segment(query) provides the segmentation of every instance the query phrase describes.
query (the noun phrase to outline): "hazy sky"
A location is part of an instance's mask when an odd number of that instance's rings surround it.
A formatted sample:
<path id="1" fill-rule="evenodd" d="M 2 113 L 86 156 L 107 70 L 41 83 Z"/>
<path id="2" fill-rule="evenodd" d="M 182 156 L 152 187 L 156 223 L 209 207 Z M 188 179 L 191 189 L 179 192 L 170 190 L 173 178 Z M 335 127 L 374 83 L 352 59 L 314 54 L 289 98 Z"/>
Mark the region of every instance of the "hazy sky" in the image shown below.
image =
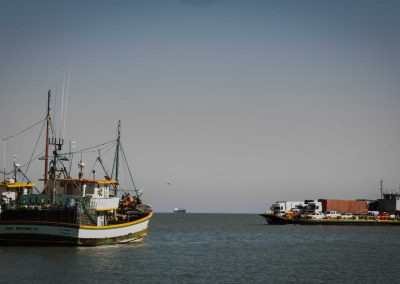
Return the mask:
<path id="1" fill-rule="evenodd" d="M 60 105 L 64 73 L 71 69 L 66 138 L 76 140 L 79 148 L 114 139 L 117 120 L 122 119 L 123 143 L 137 185 L 144 189 L 144 199 L 158 211 L 170 211 L 175 207 L 183 207 L 192 212 L 262 212 L 277 200 L 299 200 L 319 198 L 378 198 L 380 181 L 383 177 L 385 189 L 398 189 L 400 182 L 400 1 L 266 1 L 212 0 L 106 1 L 98 0 L 76 1 L 34 1 L 2 0 L 0 4 L 0 140 L 42 119 L 45 112 L 48 88 L 54 90 L 53 105 Z M 21 140 L 14 139 L 6 144 L 6 164 L 9 169 L 12 154 L 17 153 L 20 163 L 26 162 L 36 142 L 37 132 Z M 36 181 L 41 173 L 42 165 L 37 162 L 30 171 Z"/>

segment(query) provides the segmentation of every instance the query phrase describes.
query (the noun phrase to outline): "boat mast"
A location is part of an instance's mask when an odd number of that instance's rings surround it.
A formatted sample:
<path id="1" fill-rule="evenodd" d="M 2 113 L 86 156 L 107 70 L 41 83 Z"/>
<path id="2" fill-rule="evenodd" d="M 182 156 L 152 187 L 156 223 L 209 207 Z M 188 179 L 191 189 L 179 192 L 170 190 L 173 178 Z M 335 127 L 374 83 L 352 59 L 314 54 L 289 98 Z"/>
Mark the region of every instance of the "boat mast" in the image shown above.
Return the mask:
<path id="1" fill-rule="evenodd" d="M 13 157 L 13 165 L 14 171 L 14 175 L 13 179 L 14 177 L 14 182 L 17 182 L 17 170 L 19 165 L 16 163 L 16 159 L 17 155 L 14 154 Z"/>
<path id="2" fill-rule="evenodd" d="M 6 180 L 6 174 L 5 157 L 6 149 L 5 151 L 6 143 L 5 145 L 6 141 L 2 141 L 3 143 L 3 168 L 4 172 L 3 170 L 4 183 Z"/>
<path id="3" fill-rule="evenodd" d="M 48 160 L 49 154 L 48 156 L 49 146 L 49 139 L 50 121 L 51 120 L 50 113 L 50 103 L 51 91 L 49 88 L 48 95 L 47 113 L 46 120 L 46 135 L 45 154 L 45 160 L 44 179 L 44 186 L 46 185 L 48 178 Z"/>
<path id="4" fill-rule="evenodd" d="M 116 149 L 115 166 L 116 173 L 115 180 L 118 182 L 119 161 L 120 144 L 120 140 L 121 130 L 120 132 L 121 126 L 121 120 L 119 120 L 118 122 L 118 126 L 117 143 Z M 117 183 L 115 187 L 114 188 L 114 195 L 117 196 L 118 184 L 119 183 Z"/>

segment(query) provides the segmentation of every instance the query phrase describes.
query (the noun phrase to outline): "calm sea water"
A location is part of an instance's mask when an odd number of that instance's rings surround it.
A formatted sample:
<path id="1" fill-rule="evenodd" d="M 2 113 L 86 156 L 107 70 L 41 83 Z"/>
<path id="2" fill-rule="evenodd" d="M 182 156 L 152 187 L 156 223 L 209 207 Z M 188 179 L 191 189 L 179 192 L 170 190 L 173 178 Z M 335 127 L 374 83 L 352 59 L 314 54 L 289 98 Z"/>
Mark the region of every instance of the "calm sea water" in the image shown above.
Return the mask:
<path id="1" fill-rule="evenodd" d="M 400 283 L 400 227 L 298 226 L 294 225 L 280 226 L 267 225 L 261 216 L 246 214 L 166 214 L 158 213 L 151 219 L 149 234 L 141 244 L 83 248 L 59 247 L 0 247 L 0 283 L 307 283 Z"/>

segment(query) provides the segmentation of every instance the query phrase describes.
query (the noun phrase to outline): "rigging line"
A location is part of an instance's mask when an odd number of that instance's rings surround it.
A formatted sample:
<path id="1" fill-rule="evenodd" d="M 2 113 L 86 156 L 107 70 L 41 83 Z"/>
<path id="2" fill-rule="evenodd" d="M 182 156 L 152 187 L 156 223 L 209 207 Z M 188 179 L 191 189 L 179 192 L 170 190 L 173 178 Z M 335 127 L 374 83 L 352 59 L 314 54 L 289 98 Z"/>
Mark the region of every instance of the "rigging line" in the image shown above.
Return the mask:
<path id="1" fill-rule="evenodd" d="M 102 156 L 103 156 L 113 149 L 114 147 L 114 145 L 110 145 L 107 150 L 107 148 L 108 147 L 101 148 L 103 149 L 99 149 L 97 150 L 102 150 L 106 149 L 101 155 Z"/>
<path id="2" fill-rule="evenodd" d="M 115 163 L 116 165 L 116 161 L 117 151 L 115 151 L 114 156 L 113 164 L 111 172 L 111 178 L 114 177 L 114 172 L 116 167 Z"/>
<path id="3" fill-rule="evenodd" d="M 100 164 L 103 169 L 104 173 L 105 173 L 106 177 L 108 177 L 109 180 L 111 178 L 109 174 L 109 172 L 104 164 L 100 154 L 99 152 L 99 157 L 96 159 L 98 160 Z"/>
<path id="4" fill-rule="evenodd" d="M 103 156 L 109 152 L 114 148 L 114 145 L 110 145 L 110 146 L 102 148 L 100 148 L 95 150 L 84 152 L 87 153 L 91 153 L 98 152 L 104 150 L 98 157 L 102 158 L 100 157 Z M 60 155 L 62 155 L 61 153 Z"/>
<path id="5" fill-rule="evenodd" d="M 2 139 L 0 139 L 0 142 L 3 142 L 15 137 L 25 132 L 26 131 L 27 131 L 36 126 L 45 120 L 47 119 L 45 118 L 43 119 L 31 126 L 26 128 L 23 130 L 22 130 L 15 134 Z"/>
<path id="6" fill-rule="evenodd" d="M 126 156 L 124 152 L 124 150 L 122 146 L 122 144 L 120 144 L 123 156 L 124 156 L 124 159 L 128 169 L 129 173 L 134 189 L 136 193 L 137 197 L 139 197 L 137 189 L 135 185 L 131 171 L 129 166 L 127 162 Z"/>
<path id="7" fill-rule="evenodd" d="M 110 145 L 109 147 L 105 147 L 96 149 L 91 151 L 79 151 L 67 153 L 60 153 L 59 156 L 63 156 L 72 155 L 81 152 L 87 154 L 99 152 L 97 151 L 99 150 L 104 152 L 102 153 L 102 157 L 103 155 L 111 151 L 113 149 L 114 145 Z M 106 150 L 104 151 L 102 150 Z"/>
<path id="8" fill-rule="evenodd" d="M 99 156 L 95 161 L 89 173 L 88 174 L 88 175 L 92 174 L 95 167 L 98 161 L 99 161 L 99 162 L 103 168 L 103 169 L 108 176 L 108 174 L 106 170 L 102 164 L 102 161 L 98 160 L 101 159 L 101 155 L 103 155 L 110 151 L 113 147 L 113 145 L 112 145 L 110 146 L 109 146 L 107 150 L 102 154 L 100 155 L 99 153 Z M 101 149 L 98 149 L 90 152 L 96 152 L 100 150 L 100 151 L 104 149 L 106 149 L 106 147 L 105 147 Z M 88 177 L 89 179 L 89 176 Z"/>
<path id="9" fill-rule="evenodd" d="M 59 163 L 62 165 L 64 173 L 66 174 L 68 180 L 72 181 L 75 186 L 75 188 L 77 188 L 82 194 L 82 191 L 75 181 L 74 181 L 73 177 L 72 179 L 71 177 L 66 170 L 66 168 L 62 161 L 58 158 Z"/>
<path id="10" fill-rule="evenodd" d="M 101 156 L 103 156 L 109 152 L 113 149 L 114 149 L 114 145 L 112 143 L 110 146 L 97 149 L 98 150 L 93 150 L 88 153 L 98 152 L 99 150 L 102 151 Z"/>
<path id="11" fill-rule="evenodd" d="M 38 158 L 42 155 L 44 155 L 42 154 L 46 151 L 44 150 L 41 151 L 41 152 L 34 157 L 33 156 L 32 160 L 36 160 Z M 28 162 L 24 164 L 19 167 L 22 168 L 28 165 L 30 162 Z"/>
<path id="12" fill-rule="evenodd" d="M 85 151 L 85 153 L 91 153 L 98 152 L 98 150 L 103 150 L 107 149 L 106 150 L 103 154 L 107 153 L 108 152 L 115 147 L 114 146 L 112 143 L 110 146 L 105 146 L 107 147 L 100 148 L 93 150 L 89 151 Z"/>
<path id="13" fill-rule="evenodd" d="M 117 184 L 113 184 L 112 187 L 113 187 L 115 196 L 119 195 L 118 194 L 119 182 L 117 179 L 117 174 L 115 172 L 116 167 L 115 167 L 118 154 L 116 150 L 114 153 L 114 157 L 112 167 L 111 174 L 110 178 L 116 180 L 117 182 Z M 117 145 L 117 150 L 119 151 L 118 147 Z M 118 141 L 117 144 L 118 146 Z"/>
<path id="14" fill-rule="evenodd" d="M 53 127 L 53 119 L 52 121 L 51 116 L 49 120 L 50 123 L 50 127 L 52 136 L 55 137 L 56 136 L 55 134 L 56 130 L 54 125 Z"/>
<path id="15" fill-rule="evenodd" d="M 28 183 L 32 183 L 27 176 L 27 174 L 26 176 L 24 172 L 22 172 L 19 168 L 18 171 L 21 175 L 22 173 L 22 176 L 26 179 Z M 36 190 L 39 194 L 40 192 L 36 186 L 37 185 L 33 185 L 33 186 Z"/>
<path id="16" fill-rule="evenodd" d="M 87 175 L 88 175 L 87 178 L 88 180 L 90 176 L 91 173 L 92 175 L 95 166 L 96 166 L 98 159 L 96 159 L 91 170 L 90 171 Z"/>
<path id="17" fill-rule="evenodd" d="M 6 160 L 5 156 L 6 158 L 6 143 L 4 140 L 3 147 L 3 161 L 4 177 L 4 181 L 5 179 L 5 170 L 6 164 L 5 166 L 6 161 L 4 160 Z"/>
<path id="18" fill-rule="evenodd" d="M 128 176 L 128 171 L 126 163 L 123 163 L 124 174 L 125 182 L 125 188 L 129 188 L 128 179 L 127 174 Z"/>
<path id="19" fill-rule="evenodd" d="M 119 178 L 119 183 L 120 187 L 119 190 L 122 191 L 126 189 L 124 188 L 128 188 L 128 182 L 127 173 L 128 171 L 124 162 L 123 164 L 122 162 L 121 167 L 119 167 L 119 173 L 120 171 Z M 123 178 L 122 176 L 123 174 Z M 123 183 L 125 184 L 122 184 Z"/>
<path id="20" fill-rule="evenodd" d="M 27 166 L 26 171 L 25 169 L 26 174 L 28 174 L 29 168 L 31 163 L 33 159 L 33 156 L 35 152 L 40 139 L 45 125 L 45 121 L 42 126 L 41 130 L 38 137 L 33 151 Z"/>
<path id="21" fill-rule="evenodd" d="M 105 145 L 109 144 L 116 141 L 116 139 L 113 139 L 113 140 L 100 144 L 79 150 L 73 152 L 60 154 L 61 155 L 74 154 L 82 152 L 86 152 L 88 150 L 92 149 Z"/>
<path id="22" fill-rule="evenodd" d="M 46 150 L 42 150 L 41 152 L 31 159 L 34 160 L 40 157 L 45 151 Z M 0 171 L 0 174 L 10 175 L 11 174 L 15 171 L 13 170 L 9 171 L 11 172 Z M 31 162 L 28 162 L 24 164 L 20 166 L 18 167 L 21 168 L 22 168 L 28 165 Z"/>
<path id="23" fill-rule="evenodd" d="M 115 149 L 115 144 L 111 144 L 107 147 L 103 147 L 102 149 L 98 149 L 102 151 L 101 156 L 103 156 L 103 157 L 112 150 Z"/>

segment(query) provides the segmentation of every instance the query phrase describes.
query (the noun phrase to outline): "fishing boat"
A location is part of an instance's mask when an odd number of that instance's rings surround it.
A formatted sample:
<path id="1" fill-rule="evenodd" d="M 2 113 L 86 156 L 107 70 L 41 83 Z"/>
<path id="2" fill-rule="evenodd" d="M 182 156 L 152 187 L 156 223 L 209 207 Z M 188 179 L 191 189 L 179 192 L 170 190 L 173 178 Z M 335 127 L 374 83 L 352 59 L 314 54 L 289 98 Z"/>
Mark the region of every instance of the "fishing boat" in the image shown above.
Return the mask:
<path id="1" fill-rule="evenodd" d="M 51 93 L 49 89 L 47 104 L 47 114 L 44 120 L 47 129 L 45 141 L 44 168 L 43 189 L 39 190 L 26 176 L 16 162 L 15 158 L 11 177 L 7 177 L 4 171 L 4 181 L 0 183 L 1 200 L 0 205 L 0 243 L 4 245 L 58 245 L 81 246 L 94 246 L 127 243 L 140 241 L 147 235 L 148 223 L 153 214 L 151 206 L 144 203 L 141 198 L 142 192 L 136 188 L 132 178 L 133 191 L 120 191 L 118 174 L 120 161 L 124 159 L 131 178 L 132 176 L 121 143 L 121 121 L 118 122 L 117 138 L 112 141 L 116 145 L 112 173 L 108 173 L 99 152 L 97 160 L 105 172 L 104 179 L 98 179 L 94 170 L 90 173 L 90 177 L 85 176 L 85 163 L 81 160 L 79 164 L 79 173 L 77 177 L 71 177 L 71 171 L 67 169 L 66 163 L 72 151 L 63 152 L 64 138 L 51 137 L 52 121 L 50 114 L 50 103 Z"/>

